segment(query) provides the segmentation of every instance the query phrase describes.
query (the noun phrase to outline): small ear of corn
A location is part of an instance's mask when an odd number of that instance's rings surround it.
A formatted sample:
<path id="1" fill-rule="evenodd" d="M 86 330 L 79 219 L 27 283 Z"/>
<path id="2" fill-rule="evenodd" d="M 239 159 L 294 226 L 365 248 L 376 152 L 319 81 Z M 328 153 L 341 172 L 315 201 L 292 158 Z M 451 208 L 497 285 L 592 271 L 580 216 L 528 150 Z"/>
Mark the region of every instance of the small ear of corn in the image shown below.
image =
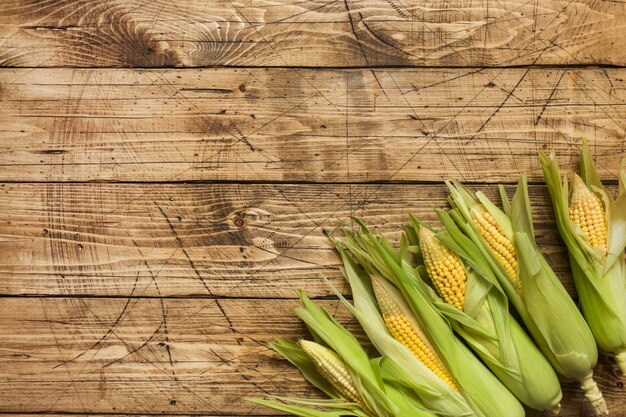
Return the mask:
<path id="1" fill-rule="evenodd" d="M 299 343 L 304 352 L 309 356 L 322 376 L 343 396 L 361 406 L 365 407 L 352 380 L 348 367 L 338 354 L 331 350 L 315 342 L 305 340 L 301 340 Z"/>
<path id="2" fill-rule="evenodd" d="M 495 220 L 483 204 L 477 204 L 472 207 L 471 211 L 475 224 L 499 263 L 505 270 L 509 278 L 513 283 L 518 293 L 522 296 L 523 292 L 522 283 L 517 274 L 517 252 L 513 243 L 505 234 L 501 226 Z"/>
<path id="3" fill-rule="evenodd" d="M 467 278 L 466 273 L 459 257 L 442 243 L 434 234 L 432 231 L 425 227 L 421 227 L 418 234 L 420 248 L 422 252 L 426 269 L 430 277 L 442 298 L 448 303 L 453 305 L 462 310 L 464 309 Z"/>
<path id="4" fill-rule="evenodd" d="M 606 253 L 607 247 L 607 223 L 605 209 L 599 197 L 592 192 L 578 175 L 574 174 L 572 184 L 572 192 L 569 207 L 569 217 L 582 231 L 591 245 L 601 249 Z"/>
<path id="5" fill-rule="evenodd" d="M 429 368 L 434 373 L 456 391 L 460 390 L 438 356 L 437 355 L 425 334 L 417 323 L 412 322 L 409 318 L 392 298 L 376 277 L 372 277 L 372 283 L 376 299 L 382 314 L 384 321 L 392 336 L 410 350 L 414 356 Z"/>

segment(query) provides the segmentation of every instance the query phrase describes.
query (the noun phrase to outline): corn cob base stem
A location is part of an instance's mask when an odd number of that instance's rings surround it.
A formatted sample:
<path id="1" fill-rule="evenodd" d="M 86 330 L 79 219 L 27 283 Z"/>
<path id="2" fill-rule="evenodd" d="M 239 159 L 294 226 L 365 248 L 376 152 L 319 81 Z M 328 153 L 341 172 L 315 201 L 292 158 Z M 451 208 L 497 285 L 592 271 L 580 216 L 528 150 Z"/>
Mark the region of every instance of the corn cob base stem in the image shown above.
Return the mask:
<path id="1" fill-rule="evenodd" d="M 549 412 L 555 415 L 561 414 L 560 413 L 561 409 L 561 405 L 562 404 L 558 403 L 550 409 L 549 408 Z"/>
<path id="2" fill-rule="evenodd" d="M 626 375 L 626 350 L 619 352 L 616 355 L 616 360 L 619 367 L 623 375 Z"/>
<path id="3" fill-rule="evenodd" d="M 593 407 L 597 415 L 603 416 L 607 416 L 609 414 L 607 405 L 603 397 L 602 393 L 599 389 L 596 383 L 593 379 L 593 373 L 591 372 L 586 376 L 579 381 L 586 397 Z"/>

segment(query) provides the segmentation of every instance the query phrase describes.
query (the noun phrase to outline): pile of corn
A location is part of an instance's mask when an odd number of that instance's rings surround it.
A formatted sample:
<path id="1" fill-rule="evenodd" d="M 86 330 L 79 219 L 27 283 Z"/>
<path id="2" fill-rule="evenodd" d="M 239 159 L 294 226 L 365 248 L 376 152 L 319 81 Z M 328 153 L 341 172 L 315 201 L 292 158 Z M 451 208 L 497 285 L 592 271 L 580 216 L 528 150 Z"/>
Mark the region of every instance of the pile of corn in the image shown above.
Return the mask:
<path id="1" fill-rule="evenodd" d="M 270 346 L 299 369 L 306 379 L 330 398 L 324 400 L 280 397 L 247 400 L 295 415 L 311 417 L 367 416 L 372 417 L 404 416 L 523 417 L 526 409 L 545 410 L 558 414 L 562 397 L 560 381 L 577 381 L 597 415 L 608 415 L 608 407 L 592 375 L 600 350 L 614 355 L 622 371 L 626 374 L 626 270 L 624 254 L 626 243 L 626 171 L 621 167 L 618 196 L 613 200 L 598 178 L 587 143 L 582 144 L 581 173 L 562 178 L 554 156 L 541 155 L 541 161 L 552 200 L 559 230 L 569 252 L 571 267 L 582 308 L 581 313 L 536 245 L 526 178 L 522 174 L 512 201 L 501 186 L 502 209 L 481 192 L 473 193 L 456 181 L 448 181 L 450 210 L 437 212 L 443 226 L 439 232 L 412 216 L 397 249 L 385 237 L 373 235 L 359 219 L 360 231 L 345 231 L 345 237 L 333 240 L 343 264 L 342 272 L 350 286 L 353 298 L 349 300 L 333 287 L 335 293 L 360 324 L 373 348 L 370 356 L 358 340 L 329 313 L 300 292 L 303 306 L 294 311 L 309 329 L 313 340 L 278 340 Z"/>

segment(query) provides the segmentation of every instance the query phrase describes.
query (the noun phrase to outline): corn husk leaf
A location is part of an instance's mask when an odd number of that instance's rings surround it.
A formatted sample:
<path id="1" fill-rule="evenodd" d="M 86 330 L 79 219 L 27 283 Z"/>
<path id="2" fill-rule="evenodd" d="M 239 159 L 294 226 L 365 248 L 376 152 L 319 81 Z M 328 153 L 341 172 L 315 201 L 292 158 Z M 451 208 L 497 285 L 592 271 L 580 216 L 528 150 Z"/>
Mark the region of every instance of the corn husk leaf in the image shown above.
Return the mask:
<path id="1" fill-rule="evenodd" d="M 347 402 L 335 400 L 311 400 L 307 401 L 295 398 L 280 398 L 280 401 L 255 398 L 244 398 L 245 401 L 257 404 L 296 416 L 305 417 L 341 417 L 345 416 L 370 417 L 354 404 Z M 291 404 L 287 402 L 305 404 L 306 406 Z M 322 408 L 331 408 L 331 410 L 325 410 Z M 321 409 L 316 409 L 312 407 L 318 407 Z"/>
<path id="2" fill-rule="evenodd" d="M 384 384 L 386 393 L 390 399 L 398 408 L 397 416 L 402 417 L 406 416 L 425 417 L 437 417 L 432 411 L 426 408 L 414 391 L 408 385 L 404 385 L 393 381 L 393 378 L 385 377 L 386 372 L 390 367 L 386 365 L 393 363 L 387 358 L 383 357 L 379 357 L 371 360 L 372 367 L 377 373 Z"/>
<path id="3" fill-rule="evenodd" d="M 337 399 L 343 398 L 335 389 L 318 371 L 314 363 L 303 350 L 298 343 L 293 342 L 282 339 L 279 339 L 270 344 L 270 348 L 278 353 L 299 369 L 299 370 L 310 383 L 330 397 Z"/>

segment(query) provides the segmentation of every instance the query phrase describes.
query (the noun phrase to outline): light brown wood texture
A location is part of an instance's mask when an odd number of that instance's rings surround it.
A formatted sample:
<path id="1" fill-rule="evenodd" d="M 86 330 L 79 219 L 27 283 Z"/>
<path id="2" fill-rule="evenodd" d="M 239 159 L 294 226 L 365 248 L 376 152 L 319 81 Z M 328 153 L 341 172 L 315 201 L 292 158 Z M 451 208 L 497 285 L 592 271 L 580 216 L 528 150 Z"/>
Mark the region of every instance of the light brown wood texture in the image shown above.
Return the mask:
<path id="1" fill-rule="evenodd" d="M 305 336 L 304 329 L 290 310 L 299 304 L 294 300 L 198 300 L 77 298 L 0 299 L 0 411 L 95 413 L 147 413 L 264 415 L 268 410 L 241 402 L 241 396 L 290 395 L 316 395 L 312 388 L 305 384 L 294 368 L 267 349 L 267 343 L 277 337 L 296 338 Z M 624 387 L 619 388 L 615 364 L 605 359 L 598 369 L 597 381 L 603 390 L 612 410 L 620 410 L 624 405 Z M 565 384 L 562 417 L 590 415 L 590 408 L 582 403 L 582 394 L 574 384 Z M 358 328 L 336 301 L 321 301 L 356 333 Z"/>
<path id="2" fill-rule="evenodd" d="M 278 336 L 295 340 L 307 334 L 293 314 L 297 289 L 306 289 L 364 341 L 362 332 L 323 281 L 324 277 L 348 295 L 333 248 L 323 229 L 340 236 L 343 227 L 351 227 L 350 214 L 358 216 L 396 243 L 409 211 L 438 226 L 433 208 L 446 207 L 444 180 L 454 176 L 495 198 L 497 181 L 506 183 L 510 192 L 521 171 L 529 173 L 538 243 L 568 290 L 576 298 L 565 251 L 554 225 L 537 158 L 540 152 L 556 152 L 565 171 L 575 168 L 583 136 L 589 139 L 601 176 L 615 192 L 620 159 L 626 156 L 626 4 L 621 0 L 450 0 L 151 0 L 2 0 L 0 8 L 0 416 L 185 416 L 273 416 L 280 413 L 243 402 L 242 397 L 275 395 L 320 396 L 295 370 L 267 348 Z M 602 357 L 595 374 L 614 417 L 626 417 L 625 380 L 611 358 Z M 562 417 L 590 417 L 592 413 L 576 384 L 565 384 Z M 548 416 L 529 411 L 528 417 Z"/>
<path id="3" fill-rule="evenodd" d="M 378 231 L 397 241 L 410 212 L 435 226 L 439 224 L 433 209 L 446 207 L 447 189 L 442 185 L 281 185 L 149 184 L 0 184 L 0 254 L 0 295 L 67 295 L 155 297 L 163 296 L 293 298 L 297 289 L 304 289 L 313 296 L 328 296 L 333 294 L 321 278 L 328 277 L 338 288 L 347 289 L 338 269 L 339 260 L 322 229 L 341 235 L 341 227 L 350 227 L 349 215 L 359 216 Z M 545 186 L 531 186 L 538 242 L 569 290 L 574 294 L 567 257 L 553 222 Z M 477 187 L 498 202 L 496 187 Z"/>
<path id="4" fill-rule="evenodd" d="M 372 66 L 499 66 L 545 64 L 607 64 L 626 65 L 626 42 L 622 34 L 626 24 L 626 9 L 621 1 L 583 0 L 579 1 L 553 0 L 535 1 L 435 0 L 325 0 L 303 1 L 287 0 L 221 1 L 152 0 L 110 0 L 94 2 L 85 0 L 41 1 L 5 0 L 0 18 L 0 65 L 33 67 L 64 66 L 92 67 L 96 66 L 153 67 L 226 65 L 231 66 L 296 66 L 319 67 Z"/>
<path id="5" fill-rule="evenodd" d="M 527 172 L 532 180 L 541 180 L 537 154 L 555 150 L 564 164 L 576 164 L 581 136 L 589 138 L 603 178 L 614 178 L 625 147 L 624 133 L 626 114 L 626 69 L 440 69 L 328 70 L 240 69 L 172 70 L 103 70 L 19 69 L 0 72 L 4 102 L 0 110 L 0 181 L 179 181 L 198 180 L 322 182 L 437 181 L 453 176 L 466 181 L 516 181 L 520 172 Z"/>

